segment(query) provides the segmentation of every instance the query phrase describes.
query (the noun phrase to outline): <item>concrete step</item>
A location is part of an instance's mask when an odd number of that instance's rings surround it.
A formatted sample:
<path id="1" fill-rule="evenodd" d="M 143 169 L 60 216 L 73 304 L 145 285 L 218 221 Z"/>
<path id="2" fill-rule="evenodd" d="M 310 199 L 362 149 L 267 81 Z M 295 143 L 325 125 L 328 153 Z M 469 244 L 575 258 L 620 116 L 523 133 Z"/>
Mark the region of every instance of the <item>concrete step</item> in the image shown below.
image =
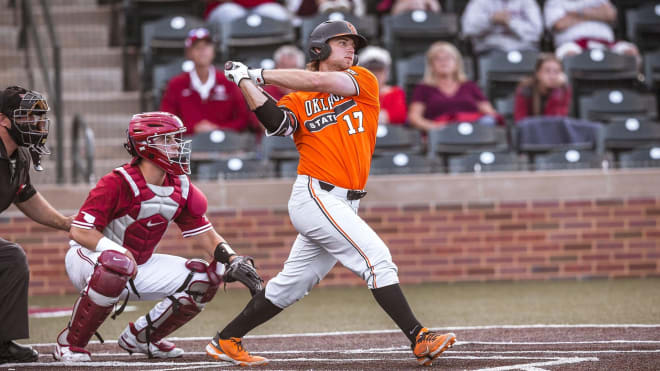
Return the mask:
<path id="1" fill-rule="evenodd" d="M 111 9 L 107 6 L 97 6 L 94 1 L 87 1 L 92 4 L 84 5 L 70 5 L 50 6 L 50 13 L 54 24 L 58 27 L 67 27 L 70 25 L 94 24 L 103 25 L 109 25 L 111 14 Z M 0 25 L 16 25 L 20 22 L 20 18 L 17 18 L 13 9 L 3 9 L 0 13 Z M 35 24 L 45 24 L 45 20 L 43 16 L 42 8 L 38 3 L 33 2 L 36 6 L 33 5 L 33 20 Z"/>
<path id="2" fill-rule="evenodd" d="M 61 63 L 64 68 L 85 68 L 122 67 L 122 53 L 120 48 L 107 48 L 99 47 L 97 48 L 66 48 L 61 50 Z M 25 54 L 23 50 L 6 50 L 0 50 L 0 66 L 5 66 L 6 68 L 17 67 L 24 67 L 24 62 Z M 30 48 L 29 53 L 31 64 L 36 67 L 38 64 L 37 56 L 35 50 Z M 48 64 L 52 64 L 51 48 L 45 48 L 43 51 Z"/>
<path id="3" fill-rule="evenodd" d="M 114 91 L 118 92 L 122 90 L 123 73 L 120 67 L 112 68 L 90 68 L 72 69 L 68 68 L 62 70 L 62 87 L 64 92 L 87 92 L 91 91 L 108 92 Z M 11 84 L 25 85 L 28 80 L 27 72 L 22 68 L 9 68 L 4 70 L 0 70 L 0 82 L 4 82 Z M 35 83 L 32 89 L 39 91 L 46 91 L 45 84 L 40 69 L 32 68 Z M 48 71 L 53 80 L 53 71 L 52 69 Z"/>
<path id="4" fill-rule="evenodd" d="M 56 25 L 55 29 L 61 48 L 99 47 L 109 45 L 109 32 L 107 27 L 103 24 L 89 24 L 87 25 Z M 0 37 L 0 50 L 16 50 L 18 47 L 18 28 L 13 26 L 0 25 L 0 34 L 4 37 Z M 38 29 L 40 39 L 43 48 L 47 48 L 51 43 L 47 27 L 41 24 Z M 35 47 L 31 36 L 29 42 L 31 47 Z"/>
<path id="5" fill-rule="evenodd" d="M 71 116 L 76 113 L 80 113 L 84 115 L 132 115 L 139 112 L 140 108 L 139 96 L 139 92 L 92 92 L 86 93 L 83 92 L 79 93 L 64 93 L 64 116 Z"/>

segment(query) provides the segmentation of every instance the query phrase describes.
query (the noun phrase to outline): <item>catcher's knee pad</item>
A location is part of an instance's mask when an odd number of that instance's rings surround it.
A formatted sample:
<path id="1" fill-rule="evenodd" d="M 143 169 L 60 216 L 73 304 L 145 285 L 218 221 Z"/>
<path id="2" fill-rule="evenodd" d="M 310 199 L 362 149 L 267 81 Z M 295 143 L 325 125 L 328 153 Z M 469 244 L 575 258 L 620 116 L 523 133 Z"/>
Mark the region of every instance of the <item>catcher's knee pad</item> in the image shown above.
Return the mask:
<path id="1" fill-rule="evenodd" d="M 215 295 L 219 286 L 222 282 L 222 274 L 224 270 L 224 266 L 216 262 L 209 264 L 205 261 L 201 259 L 190 259 L 184 264 L 191 271 L 181 287 L 177 292 L 183 291 L 187 294 L 202 308 L 204 304 L 210 301 Z"/>
<path id="2" fill-rule="evenodd" d="M 394 284 L 399 283 L 398 274 L 398 270 L 397 266 L 393 263 L 391 259 L 387 259 L 379 262 L 374 265 L 372 269 L 367 272 L 365 280 L 366 280 L 368 288 L 371 289 L 387 286 Z"/>
<path id="3" fill-rule="evenodd" d="M 66 330 L 58 336 L 58 341 L 63 344 L 68 344 L 80 347 L 84 347 L 112 310 L 113 306 L 118 300 L 128 281 L 137 268 L 132 260 L 123 254 L 112 250 L 106 250 L 100 254 L 89 282 L 78 299 L 74 307 L 70 323 L 68 327 L 68 335 Z"/>
<path id="4" fill-rule="evenodd" d="M 197 302 L 189 295 L 184 293 L 181 293 L 170 296 L 157 306 L 164 306 L 164 309 L 157 310 L 159 313 L 158 317 L 152 318 L 153 311 L 146 315 L 147 327 L 140 330 L 136 336 L 138 341 L 154 343 L 159 341 L 179 328 L 200 313 L 204 305 Z"/>

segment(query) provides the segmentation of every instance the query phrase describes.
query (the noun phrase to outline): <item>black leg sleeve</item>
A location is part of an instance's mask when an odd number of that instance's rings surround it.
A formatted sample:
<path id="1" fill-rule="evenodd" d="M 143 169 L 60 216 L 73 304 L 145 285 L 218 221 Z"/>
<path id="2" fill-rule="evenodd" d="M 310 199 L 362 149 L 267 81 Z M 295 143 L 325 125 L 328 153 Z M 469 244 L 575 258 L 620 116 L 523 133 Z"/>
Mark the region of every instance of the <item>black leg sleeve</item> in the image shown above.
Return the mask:
<path id="1" fill-rule="evenodd" d="M 399 284 L 395 284 L 371 290 L 377 302 L 400 328 L 413 344 L 415 342 L 417 334 L 422 327 L 415 317 L 404 295 L 400 288 Z"/>
<path id="2" fill-rule="evenodd" d="M 2 282 L 2 287 L 0 287 L 0 312 L 0 342 L 9 340 L 29 338 L 28 323 L 28 298 L 29 270 L 25 253 L 22 248 L 18 245 L 0 238 L 0 282 Z"/>
<path id="3" fill-rule="evenodd" d="M 239 315 L 226 326 L 221 332 L 216 335 L 216 341 L 218 338 L 227 339 L 231 337 L 241 338 L 250 331 L 255 328 L 264 323 L 282 311 L 282 309 L 272 304 L 269 300 L 265 298 L 265 290 L 261 290 L 258 294 L 255 295 Z"/>

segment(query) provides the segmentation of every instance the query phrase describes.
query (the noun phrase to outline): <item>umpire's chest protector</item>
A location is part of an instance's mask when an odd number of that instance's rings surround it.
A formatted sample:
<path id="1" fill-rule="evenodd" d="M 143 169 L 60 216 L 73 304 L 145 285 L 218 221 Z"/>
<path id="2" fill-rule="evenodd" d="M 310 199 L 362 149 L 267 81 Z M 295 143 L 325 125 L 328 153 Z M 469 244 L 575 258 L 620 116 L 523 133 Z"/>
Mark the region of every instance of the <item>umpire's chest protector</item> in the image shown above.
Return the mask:
<path id="1" fill-rule="evenodd" d="M 113 170 L 121 175 L 133 193 L 129 203 L 120 208 L 121 212 L 109 222 L 103 233 L 107 237 L 129 249 L 133 254 L 138 264 L 146 262 L 153 253 L 157 244 L 162 238 L 170 222 L 176 219 L 186 205 L 190 187 L 189 179 L 185 175 L 177 176 L 167 175 L 170 186 L 158 186 L 147 184 L 137 167 L 126 165 Z"/>

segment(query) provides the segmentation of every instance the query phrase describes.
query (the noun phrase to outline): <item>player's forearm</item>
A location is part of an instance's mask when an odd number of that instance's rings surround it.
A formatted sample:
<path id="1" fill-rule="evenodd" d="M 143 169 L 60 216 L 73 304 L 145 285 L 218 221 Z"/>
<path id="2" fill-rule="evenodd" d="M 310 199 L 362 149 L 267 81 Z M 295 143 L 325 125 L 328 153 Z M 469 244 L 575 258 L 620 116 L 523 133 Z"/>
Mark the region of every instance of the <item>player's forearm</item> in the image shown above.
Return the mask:
<path id="1" fill-rule="evenodd" d="M 329 93 L 341 96 L 352 96 L 357 93 L 356 88 L 352 80 L 343 72 L 317 72 L 304 70 L 290 69 L 277 69 L 273 70 L 263 70 L 263 77 L 267 85 L 271 84 L 294 90 L 303 91 L 309 91 Z"/>
<path id="2" fill-rule="evenodd" d="M 31 219 L 36 222 L 59 230 L 68 231 L 71 224 L 71 220 L 54 209 L 41 194 L 38 192 L 26 201 L 15 205 L 27 216 Z"/>
<path id="3" fill-rule="evenodd" d="M 240 82 L 239 86 L 249 108 L 249 109 L 253 111 L 264 104 L 268 98 L 250 79 L 244 79 Z"/>
<path id="4" fill-rule="evenodd" d="M 100 240 L 104 237 L 102 233 L 95 229 L 86 229 L 80 228 L 73 226 L 70 231 L 70 237 L 82 246 L 90 250 L 95 250 Z"/>

